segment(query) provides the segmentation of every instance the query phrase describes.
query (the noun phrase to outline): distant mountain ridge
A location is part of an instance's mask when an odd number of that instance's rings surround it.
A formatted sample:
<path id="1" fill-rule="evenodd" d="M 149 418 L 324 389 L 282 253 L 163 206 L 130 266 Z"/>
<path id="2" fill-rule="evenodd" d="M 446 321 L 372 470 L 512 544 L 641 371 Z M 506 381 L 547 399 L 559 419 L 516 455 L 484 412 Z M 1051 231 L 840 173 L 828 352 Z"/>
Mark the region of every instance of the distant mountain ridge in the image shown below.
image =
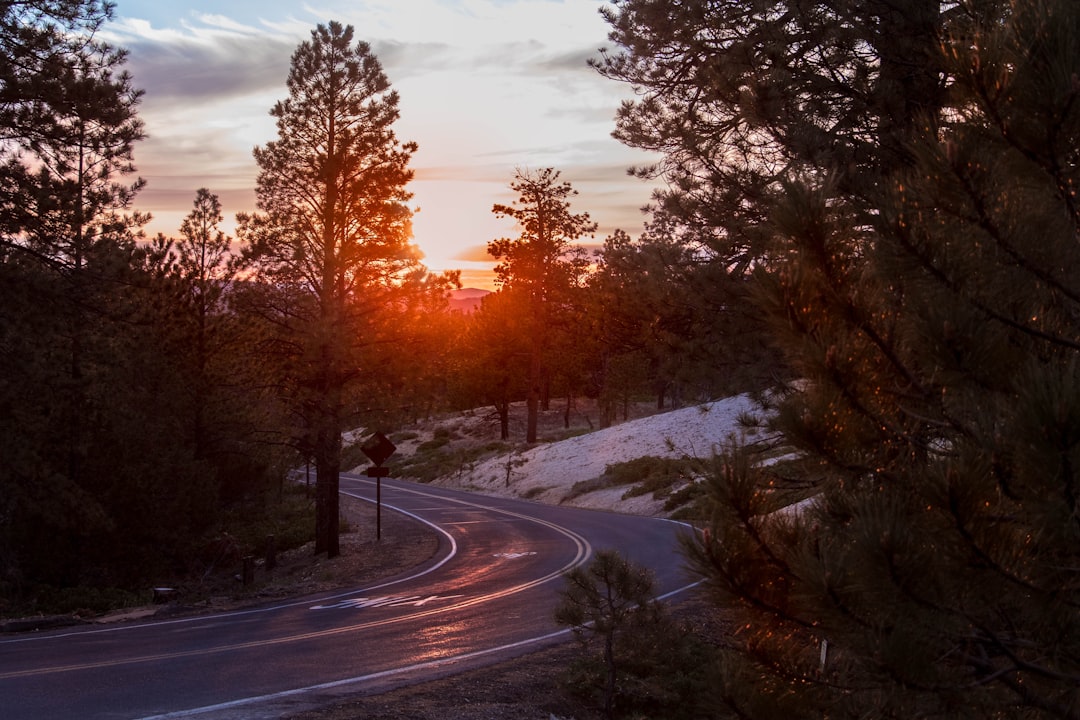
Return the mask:
<path id="1" fill-rule="evenodd" d="M 475 288 L 463 288 L 463 289 L 451 291 L 448 302 L 451 308 L 467 314 L 475 311 L 480 306 L 482 299 L 491 293 L 491 291 Z"/>

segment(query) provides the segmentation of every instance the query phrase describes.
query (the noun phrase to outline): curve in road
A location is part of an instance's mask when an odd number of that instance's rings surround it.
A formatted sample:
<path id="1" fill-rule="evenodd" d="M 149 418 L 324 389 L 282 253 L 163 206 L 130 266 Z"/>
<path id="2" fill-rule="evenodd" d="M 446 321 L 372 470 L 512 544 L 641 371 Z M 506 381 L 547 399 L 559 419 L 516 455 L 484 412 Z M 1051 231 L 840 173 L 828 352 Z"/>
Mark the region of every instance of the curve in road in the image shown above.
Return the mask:
<path id="1" fill-rule="evenodd" d="M 278 718 L 283 711 L 319 704 L 338 694 L 429 675 L 452 663 L 461 668 L 521 652 L 564 635 L 550 617 L 559 592 L 554 583 L 569 569 L 587 561 L 596 546 L 611 547 L 654 570 L 662 594 L 677 592 L 687 583 L 672 568 L 677 546 L 677 525 L 662 520 L 546 506 L 522 501 L 489 498 L 397 481 L 383 481 L 383 505 L 434 527 L 444 540 L 436 557 L 416 572 L 387 582 L 249 610 L 156 622 L 0 638 L 0 693 L 4 698 L 3 716 L 12 720 L 54 718 Z M 342 476 L 342 492 L 373 501 L 374 484 L 365 478 Z"/>

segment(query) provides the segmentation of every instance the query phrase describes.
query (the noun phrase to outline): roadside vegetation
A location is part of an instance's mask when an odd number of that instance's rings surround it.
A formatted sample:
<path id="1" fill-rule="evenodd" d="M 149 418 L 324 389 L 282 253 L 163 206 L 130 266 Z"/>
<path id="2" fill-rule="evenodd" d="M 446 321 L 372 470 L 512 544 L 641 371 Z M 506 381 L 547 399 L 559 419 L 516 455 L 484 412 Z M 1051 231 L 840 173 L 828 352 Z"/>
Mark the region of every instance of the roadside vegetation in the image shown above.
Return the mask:
<path id="1" fill-rule="evenodd" d="M 558 623 L 572 629 L 580 649 L 573 663 L 562 672 L 567 688 L 587 707 L 602 709 L 603 716 L 609 719 L 627 717 L 699 718 L 710 713 L 716 702 L 713 693 L 719 686 L 716 667 L 709 661 L 710 651 L 706 641 L 696 635 L 694 629 L 677 621 L 663 602 L 656 600 L 653 580 L 649 572 L 611 551 L 599 551 L 589 564 L 568 572 L 554 614 Z"/>
<path id="2" fill-rule="evenodd" d="M 616 228 L 604 239 L 558 168 L 506 171 L 512 200 L 490 211 L 518 222 L 514 237 L 488 239 L 497 287 L 471 314 L 449 308 L 458 273 L 429 273 L 411 239 L 412 140 L 395 136 L 400 100 L 369 44 L 340 22 L 321 23 L 295 49 L 280 100 L 269 107 L 278 135 L 255 150 L 257 211 L 237 214 L 237 237 L 226 236 L 220 197 L 201 187 L 175 236 L 143 237 L 135 150 L 144 138 L 138 80 L 125 72 L 126 53 L 101 39 L 115 6 L 99 0 L 34 0 L 0 5 L 0 616 L 128 604 L 164 581 L 194 584 L 273 537 L 283 547 L 311 540 L 311 558 L 333 562 L 341 555 L 340 473 L 364 459 L 342 439 L 352 427 L 399 431 L 445 413 L 490 412 L 499 438 L 464 450 L 452 423 L 401 455 L 395 473 L 431 480 L 501 452 L 511 484 L 516 450 L 569 431 L 577 398 L 596 402 L 588 427 L 609 427 L 644 398 L 658 411 L 749 392 L 767 404 L 762 434 L 706 460 L 645 458 L 613 466 L 597 482 L 663 498 L 677 515 L 703 521 L 684 554 L 733 630 L 700 662 L 719 675 L 720 696 L 693 680 L 663 698 L 642 673 L 620 691 L 641 696 L 624 706 L 612 699 L 608 655 L 603 707 L 611 714 L 699 712 L 701 717 L 1007 717 L 1076 719 L 1080 705 L 1080 136 L 1080 4 L 1072 0 L 760 0 L 756 2 L 613 0 L 601 9 L 611 44 L 589 66 L 631 93 L 614 118 L 614 137 L 657 158 L 635 173 L 663 179 L 638 238 Z M 647 623 L 604 647 L 658 638 Z M 541 433 L 539 418 L 565 408 L 560 432 Z M 655 657 L 636 645 L 615 670 Z M 528 407 L 521 428 L 510 422 L 514 402 Z M 701 649 L 679 646 L 671 668 Z"/>

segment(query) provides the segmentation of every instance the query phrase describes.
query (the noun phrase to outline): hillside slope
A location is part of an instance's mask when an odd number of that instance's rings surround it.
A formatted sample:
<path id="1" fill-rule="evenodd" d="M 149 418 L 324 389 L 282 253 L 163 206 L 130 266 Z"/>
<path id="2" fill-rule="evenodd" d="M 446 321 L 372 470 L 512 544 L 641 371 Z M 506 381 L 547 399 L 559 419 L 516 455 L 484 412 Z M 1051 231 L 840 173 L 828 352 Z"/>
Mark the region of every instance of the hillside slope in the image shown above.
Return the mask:
<path id="1" fill-rule="evenodd" d="M 449 459 L 446 471 L 430 482 L 435 485 L 458 488 L 489 495 L 518 497 L 551 504 L 562 504 L 646 515 L 663 515 L 664 499 L 646 495 L 625 498 L 627 486 L 605 487 L 581 491 L 600 477 L 608 466 L 648 456 L 673 458 L 688 457 L 707 459 L 733 438 L 745 439 L 749 432 L 740 421 L 741 416 L 754 415 L 757 406 L 747 395 L 741 395 L 709 403 L 632 419 L 608 428 L 587 432 L 580 416 L 576 426 L 583 434 L 526 448 L 505 445 L 477 461 L 460 460 L 455 467 Z M 449 437 L 492 445 L 492 438 L 497 438 L 497 427 L 489 419 L 473 414 L 443 420 L 420 431 L 409 433 L 406 441 L 399 440 L 399 459 L 413 455 L 434 437 Z"/>

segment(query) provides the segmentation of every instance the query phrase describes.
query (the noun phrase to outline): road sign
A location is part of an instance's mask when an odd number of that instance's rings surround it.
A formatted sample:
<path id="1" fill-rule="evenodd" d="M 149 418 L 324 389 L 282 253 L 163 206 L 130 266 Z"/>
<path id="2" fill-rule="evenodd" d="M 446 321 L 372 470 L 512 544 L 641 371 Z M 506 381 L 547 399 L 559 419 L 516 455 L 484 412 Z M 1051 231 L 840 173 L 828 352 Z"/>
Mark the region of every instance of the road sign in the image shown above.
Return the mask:
<path id="1" fill-rule="evenodd" d="M 396 446 L 382 433 L 377 431 L 360 446 L 362 451 L 375 465 L 367 469 L 365 473 L 368 477 L 376 478 L 376 534 L 377 540 L 381 540 L 381 478 L 389 476 L 389 469 L 381 466 L 394 453 Z"/>
<path id="2" fill-rule="evenodd" d="M 381 432 L 376 432 L 361 445 L 362 452 L 377 466 L 381 466 L 396 450 L 396 446 Z"/>

